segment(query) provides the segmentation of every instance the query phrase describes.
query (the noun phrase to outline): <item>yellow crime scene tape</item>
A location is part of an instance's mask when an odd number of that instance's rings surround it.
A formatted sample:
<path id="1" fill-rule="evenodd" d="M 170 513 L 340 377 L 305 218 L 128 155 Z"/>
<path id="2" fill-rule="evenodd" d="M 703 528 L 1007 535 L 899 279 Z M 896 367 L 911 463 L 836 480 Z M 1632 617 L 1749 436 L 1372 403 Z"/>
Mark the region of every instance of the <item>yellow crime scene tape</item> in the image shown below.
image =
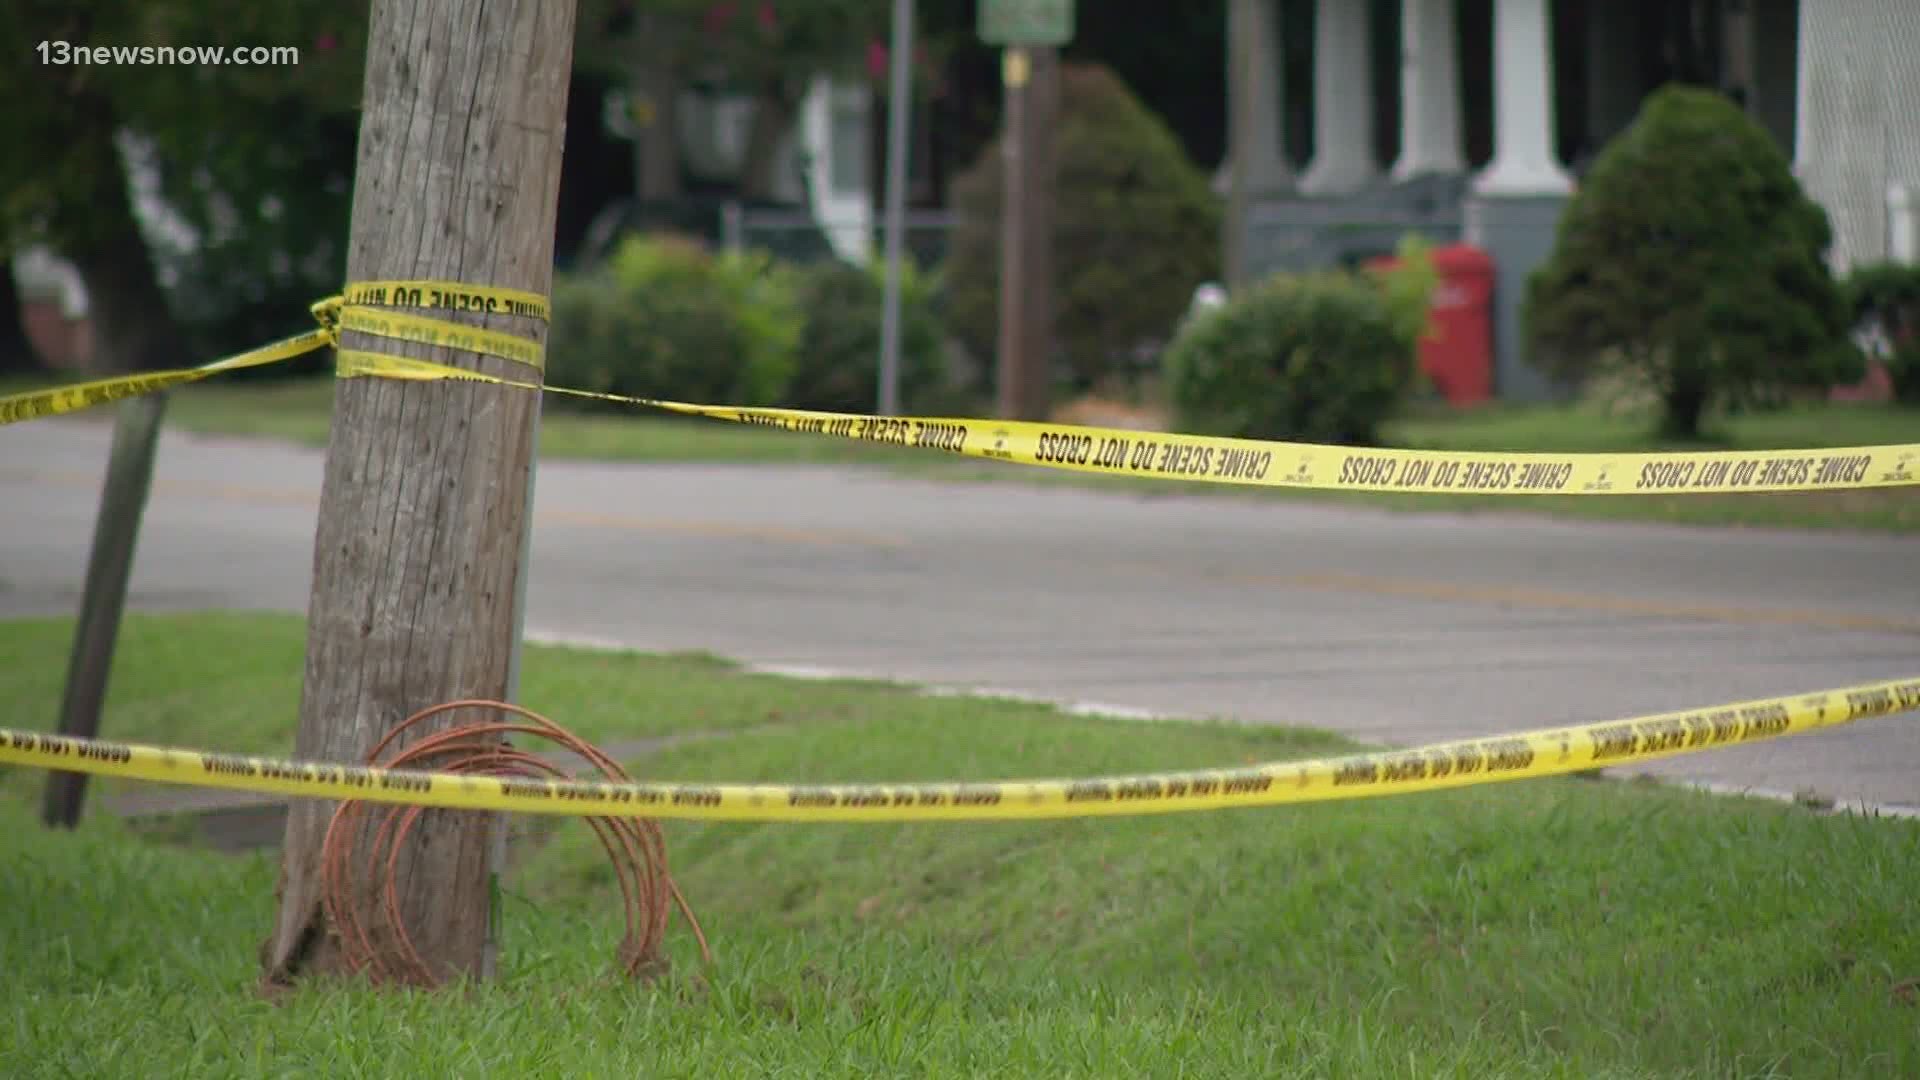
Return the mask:
<path id="1" fill-rule="evenodd" d="M 1191 482 L 1302 489 L 1503 495 L 1646 495 L 1844 490 L 1920 485 L 1920 443 L 1780 450 L 1661 453 L 1582 453 L 1448 452 L 1336 446 L 1019 421 L 872 415 L 680 402 L 551 386 L 363 350 L 340 349 L 335 373 L 341 377 L 478 381 L 794 432 L 1049 468 Z M 313 306 L 324 330 L 295 339 L 303 347 L 275 354 L 290 342 L 193 369 L 143 374 L 0 398 L 0 425 L 68 412 L 208 377 L 223 370 L 272 362 L 328 345 L 337 347 L 342 330 L 452 347 L 545 367 L 542 345 L 518 335 L 381 309 L 404 307 L 550 318 L 548 301 L 534 292 L 433 281 L 358 282 Z"/>
<path id="2" fill-rule="evenodd" d="M 447 281 L 369 281 L 350 284 L 338 299 L 349 306 L 408 307 L 490 314 L 517 315 L 545 322 L 550 320 L 550 307 L 546 297 L 530 291 Z M 471 329 L 455 324 L 444 324 L 460 329 Z"/>
<path id="3" fill-rule="evenodd" d="M 907 821 L 1016 819 L 1166 813 L 1382 796 L 1554 775 L 1730 746 L 1920 709 L 1920 678 L 1652 716 L 1300 762 L 1074 779 L 814 785 L 545 781 L 293 761 L 0 729 L 0 762 L 169 783 L 299 796 L 578 816 L 604 815 L 774 821 Z M 543 368 L 541 343 L 516 335 L 383 309 L 419 308 L 549 319 L 545 297 L 517 290 L 428 281 L 359 282 L 312 307 L 322 329 L 195 368 L 146 373 L 0 397 L 0 425 L 67 413 L 328 347 L 336 349 L 336 375 L 418 381 L 466 380 L 615 402 L 782 430 L 1070 470 L 1296 488 L 1507 494 L 1690 493 L 1843 489 L 1916 484 L 1920 445 L 1895 445 L 1750 453 L 1598 454 L 1447 453 L 1341 447 L 1024 422 L 866 415 L 677 402 L 556 387 L 340 345 L 342 331 L 484 353 Z"/>
<path id="4" fill-rule="evenodd" d="M 321 328 L 196 367 L 117 376 L 0 397 L 0 426 L 76 412 L 121 400 L 189 384 L 227 371 L 282 362 L 325 348 L 337 347 L 342 329 L 477 352 L 519 361 L 541 370 L 545 364 L 541 343 L 516 335 L 419 316 L 373 310 L 384 307 L 406 307 L 516 315 L 545 321 L 550 317 L 547 299 L 529 291 L 440 281 L 375 281 L 352 284 L 342 294 L 317 302 L 309 309 Z"/>
<path id="5" fill-rule="evenodd" d="M 544 348 L 538 343 L 512 334 L 461 325 L 424 317 L 382 312 L 368 306 L 343 304 L 335 298 L 315 305 L 315 315 L 338 330 L 353 331 L 436 346 L 442 346 L 509 359 L 543 370 L 545 366 Z"/>
<path id="6" fill-rule="evenodd" d="M 1901 486 L 1920 484 L 1920 444 L 1886 445 L 1803 450 L 1569 454 L 1413 451 L 1280 442 L 1020 421 L 878 416 L 778 408 L 697 404 L 529 383 L 419 360 L 345 349 L 338 354 L 338 376 L 477 381 L 637 406 L 794 432 L 1075 471 L 1199 482 L 1304 489 L 1507 495 L 1624 495 L 1831 490 Z"/>
<path id="7" fill-rule="evenodd" d="M 316 763 L 0 729 L 0 762 L 131 779 L 293 796 L 568 816 L 612 816 L 774 822 L 905 822 L 1001 820 L 1159 814 L 1316 802 L 1404 794 L 1555 775 L 1755 742 L 1920 709 L 1920 677 L 1629 719 L 1441 743 L 1419 748 L 1239 767 L 1061 779 L 807 785 L 539 780 Z"/>
<path id="8" fill-rule="evenodd" d="M 331 346 L 334 339 L 325 328 L 292 337 L 261 348 L 230 356 L 193 368 L 150 372 L 88 381 L 43 390 L 0 396 L 0 426 L 69 413 L 198 381 L 226 371 L 273 364 Z"/>

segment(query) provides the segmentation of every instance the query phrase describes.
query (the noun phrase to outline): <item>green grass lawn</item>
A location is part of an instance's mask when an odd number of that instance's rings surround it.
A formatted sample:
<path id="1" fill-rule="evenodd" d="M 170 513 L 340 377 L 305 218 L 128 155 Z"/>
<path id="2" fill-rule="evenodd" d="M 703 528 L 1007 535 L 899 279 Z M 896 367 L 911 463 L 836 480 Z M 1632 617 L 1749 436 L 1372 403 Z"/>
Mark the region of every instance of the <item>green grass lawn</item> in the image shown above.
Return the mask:
<path id="1" fill-rule="evenodd" d="M 541 454 L 549 458 L 641 462 L 925 463 L 927 454 L 842 440 L 800 436 L 757 427 L 680 417 L 638 409 L 586 409 L 550 398 L 542 417 Z M 208 435 L 272 438 L 318 448 L 326 446 L 334 393 L 334 381 L 319 377 L 287 380 L 205 381 L 172 392 L 165 423 L 179 430 Z M 52 385 L 57 379 L 0 379 L 0 396 Z M 113 410 L 102 407 L 84 415 L 107 421 Z"/>
<path id="2" fill-rule="evenodd" d="M 236 752 L 291 753 L 304 659 L 305 621 L 295 615 L 203 612 L 192 617 L 188 634 L 177 616 L 128 613 L 117 644 L 102 735 L 141 742 L 203 745 Z M 576 733 L 607 746 L 685 732 L 707 732 L 857 718 L 878 709 L 920 715 L 952 704 L 917 696 L 903 686 L 853 681 L 819 681 L 797 712 L 786 681 L 742 672 L 729 662 L 703 655 L 658 656 L 576 651 L 529 644 L 525 650 L 522 702 Z M 71 638 L 70 617 L 0 621 L 0 698 L 14 703 L 0 726 L 31 730 L 56 730 Z M 0 788 L 32 780 L 25 774 L 0 772 Z M 100 780 L 110 794 L 126 785 Z M 599 692 L 609 684 L 624 688 L 618 695 Z M 1037 716 L 1046 710 L 1024 705 Z"/>
<path id="3" fill-rule="evenodd" d="M 897 826 L 666 823 L 673 869 L 715 949 L 708 968 L 676 919 L 671 975 L 647 987 L 611 978 L 617 892 L 584 825 L 570 823 L 520 852 L 504 912 L 503 978 L 468 994 L 392 992 L 314 982 L 278 1006 L 256 996 L 257 946 L 269 933 L 277 860 L 165 845 L 96 814 L 75 835 L 42 833 L 15 783 L 0 786 L 0 945 L 11 1009 L 0 1020 L 0 1075 L 801 1075 L 1722 1076 L 1920 1075 L 1920 941 L 1911 898 L 1920 886 L 1920 824 L 1839 817 L 1652 786 L 1561 779 L 1347 803 L 1131 819 Z M 1233 763 L 1337 751 L 1340 741 L 1315 731 L 1085 718 L 999 702 L 914 698 L 895 688 L 750 679 L 705 659 L 595 657 L 543 649 L 527 656 L 528 693 L 563 722 L 617 735 L 627 719 L 658 730 L 734 726 L 734 737 L 682 745 L 633 763 L 637 773 L 661 779 L 820 780 L 1054 775 Z M 298 676 L 287 619 L 173 616 L 153 619 L 123 649 L 127 673 L 169 648 L 173 672 L 117 679 L 108 729 L 126 737 L 197 681 L 203 687 L 163 734 L 182 743 L 286 726 Z M 4 648 L 58 652 L 65 627 L 51 622 L 5 628 Z M 764 729 L 764 716 L 695 716 L 681 698 L 810 718 L 810 723 Z M 8 686 L 29 715 L 51 711 L 47 681 Z M 610 698 L 624 720 L 588 724 Z"/>
<path id="4" fill-rule="evenodd" d="M 1774 411 L 1729 415 L 1723 412 L 1711 416 L 1701 441 L 1688 444 L 1655 435 L 1652 413 L 1632 412 L 1613 417 L 1594 403 L 1565 407 L 1490 407 L 1456 413 L 1427 408 L 1387 424 L 1382 435 L 1390 445 L 1462 451 L 1529 451 L 1552 452 L 1751 449 L 1869 445 L 1920 442 L 1920 410 L 1868 403 L 1801 404 Z"/>
<path id="5" fill-rule="evenodd" d="M 1017 482 L 1068 485 L 1156 497 L 1183 496 L 1302 499 L 1412 511 L 1526 513 L 1590 519 L 1654 521 L 1696 525 L 1834 528 L 1905 533 L 1920 532 L 1920 488 L 1824 492 L 1665 496 L 1533 497 L 1292 491 L 1095 475 L 983 461 L 634 410 L 586 412 L 551 399 L 542 419 L 541 454 L 547 458 L 645 462 L 822 463 L 881 466 L 925 479 L 959 483 Z M 1711 416 L 1706 441 L 1683 448 L 1656 438 L 1651 413 L 1611 414 L 1596 403 L 1571 407 L 1496 407 L 1460 413 L 1420 407 L 1383 428 L 1384 444 L 1422 449 L 1563 452 L 1674 449 L 1770 449 L 1920 442 L 1920 410 L 1869 404 L 1806 404 L 1780 412 Z M 297 381 L 207 381 L 177 391 L 169 405 L 168 422 L 178 429 L 208 434 L 281 438 L 313 446 L 325 445 L 333 383 L 317 378 Z M 0 383 L 0 394 L 45 385 L 44 381 Z"/>

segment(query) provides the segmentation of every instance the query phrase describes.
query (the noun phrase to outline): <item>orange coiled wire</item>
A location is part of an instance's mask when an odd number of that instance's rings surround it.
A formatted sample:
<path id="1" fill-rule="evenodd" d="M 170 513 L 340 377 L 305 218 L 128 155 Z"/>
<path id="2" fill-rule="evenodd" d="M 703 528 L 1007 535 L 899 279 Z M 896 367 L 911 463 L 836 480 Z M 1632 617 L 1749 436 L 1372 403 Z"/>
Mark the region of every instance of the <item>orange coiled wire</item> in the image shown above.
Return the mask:
<path id="1" fill-rule="evenodd" d="M 355 839 L 365 834 L 363 819 L 374 807 L 356 800 L 341 803 L 329 824 L 322 850 L 322 897 L 328 924 L 337 936 L 347 967 L 376 979 L 430 986 L 439 981 L 413 944 L 402 917 L 395 872 L 407 837 L 425 807 L 383 804 L 368 859 L 355 859 Z M 508 735 L 525 734 L 548 740 L 586 760 L 608 780 L 629 781 L 629 775 L 601 750 L 532 710 L 501 701 L 473 699 L 443 703 L 417 712 L 392 729 L 368 755 L 367 764 L 517 778 L 571 778 L 571 774 L 536 755 L 505 743 Z M 707 942 L 693 913 L 668 872 L 664 840 L 657 822 L 634 817 L 585 817 L 607 853 L 620 886 L 626 927 L 618 952 L 618 966 L 627 977 L 643 977 L 660 967 L 671 902 L 685 915 L 706 961 L 712 959 Z M 435 715 L 462 708 L 486 709 L 518 717 L 522 722 L 494 721 L 460 724 L 429 734 L 384 761 L 380 757 L 403 733 Z M 361 910 L 364 897 L 377 893 L 380 919 Z M 373 872 L 373 882 L 359 881 L 356 868 L 363 865 Z"/>

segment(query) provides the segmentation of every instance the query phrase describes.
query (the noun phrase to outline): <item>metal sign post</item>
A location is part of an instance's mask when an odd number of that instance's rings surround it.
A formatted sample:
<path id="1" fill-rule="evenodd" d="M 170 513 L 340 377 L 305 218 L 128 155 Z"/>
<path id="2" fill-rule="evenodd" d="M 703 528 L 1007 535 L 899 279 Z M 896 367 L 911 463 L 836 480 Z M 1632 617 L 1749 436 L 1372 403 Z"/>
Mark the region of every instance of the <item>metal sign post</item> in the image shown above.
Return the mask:
<path id="1" fill-rule="evenodd" d="M 891 41 L 887 160 L 887 183 L 885 212 L 887 237 L 878 412 L 883 417 L 900 413 L 899 381 L 901 322 L 901 262 L 903 255 L 904 208 L 907 171 L 909 120 L 912 107 L 910 76 L 914 10 L 913 0 L 894 0 Z"/>

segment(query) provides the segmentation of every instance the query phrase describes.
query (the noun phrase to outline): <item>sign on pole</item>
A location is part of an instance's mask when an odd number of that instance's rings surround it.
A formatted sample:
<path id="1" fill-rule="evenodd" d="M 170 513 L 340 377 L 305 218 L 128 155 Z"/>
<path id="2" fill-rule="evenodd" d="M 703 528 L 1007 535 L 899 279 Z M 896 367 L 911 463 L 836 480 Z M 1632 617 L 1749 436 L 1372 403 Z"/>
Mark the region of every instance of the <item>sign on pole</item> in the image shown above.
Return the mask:
<path id="1" fill-rule="evenodd" d="M 978 8 L 977 33 L 985 44 L 1004 47 L 1057 47 L 1065 45 L 1073 38 L 1075 0 L 980 0 Z"/>

